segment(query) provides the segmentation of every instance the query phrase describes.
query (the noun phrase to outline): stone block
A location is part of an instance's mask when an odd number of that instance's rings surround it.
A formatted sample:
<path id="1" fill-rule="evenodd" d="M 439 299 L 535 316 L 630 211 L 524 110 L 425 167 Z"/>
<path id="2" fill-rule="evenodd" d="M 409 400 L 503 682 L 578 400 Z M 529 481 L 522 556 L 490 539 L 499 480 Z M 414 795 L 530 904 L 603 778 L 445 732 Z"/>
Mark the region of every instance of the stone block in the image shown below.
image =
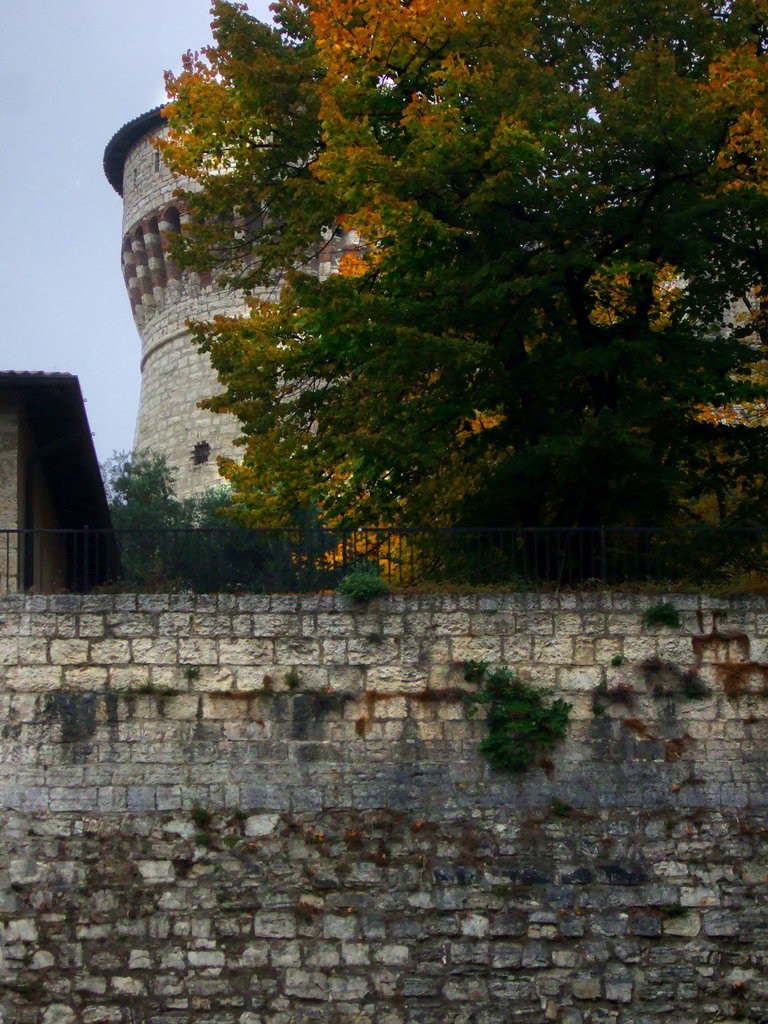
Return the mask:
<path id="1" fill-rule="evenodd" d="M 490 925 L 488 917 L 484 915 L 476 913 L 469 913 L 461 919 L 461 934 L 467 936 L 477 938 L 481 938 L 488 935 Z"/>
<path id="2" fill-rule="evenodd" d="M 111 1005 L 103 1004 L 96 1006 L 86 1007 L 81 1013 L 82 1024 L 120 1024 L 123 1020 L 123 1013 L 120 1005 Z"/>
<path id="3" fill-rule="evenodd" d="M 376 962 L 391 966 L 403 966 L 409 963 L 410 959 L 410 951 L 407 946 L 390 944 L 382 946 L 373 950 L 373 957 Z"/>
<path id="4" fill-rule="evenodd" d="M 41 1024 L 76 1024 L 77 1017 L 73 1009 L 66 1004 L 60 1003 L 53 1003 L 43 1010 L 41 1018 Z"/>
<path id="5" fill-rule="evenodd" d="M 175 881 L 175 873 L 173 865 L 170 860 L 138 860 L 137 867 L 144 882 L 151 885 L 171 883 Z"/>
<path id="6" fill-rule="evenodd" d="M 343 942 L 341 949 L 341 954 L 342 962 L 350 966 L 367 966 L 370 962 L 370 947 L 365 943 Z"/>
<path id="7" fill-rule="evenodd" d="M 255 936 L 274 939 L 281 938 L 295 938 L 297 933 L 297 919 L 292 913 L 263 911 L 258 913 L 254 917 L 253 930 Z"/>
<path id="8" fill-rule="evenodd" d="M 176 665 L 178 661 L 178 639 L 169 637 L 154 637 L 156 638 L 142 639 L 137 638 L 129 641 L 133 661 L 139 665 Z"/>
<path id="9" fill-rule="evenodd" d="M 565 691 L 591 691 L 604 683 L 605 675 L 605 670 L 603 666 L 594 665 L 592 666 L 566 667 L 558 667 L 556 674 L 557 686 Z"/>
<path id="10" fill-rule="evenodd" d="M 127 665 L 131 659 L 130 641 L 123 639 L 105 639 L 103 640 L 89 641 L 88 650 L 90 662 L 97 665 Z"/>
<path id="11" fill-rule="evenodd" d="M 190 966 L 194 968 L 223 968 L 225 965 L 225 955 L 221 950 L 204 949 L 199 950 L 188 950 L 187 957 Z"/>
<path id="12" fill-rule="evenodd" d="M 308 1000 L 323 1000 L 327 999 L 329 979 L 325 973 L 318 971 L 312 971 L 300 969 L 287 969 L 285 980 L 285 992 L 287 996 L 293 996 L 299 999 Z"/>
<path id="13" fill-rule="evenodd" d="M 490 664 L 499 664 L 502 659 L 502 641 L 500 637 L 459 637 L 451 639 L 451 656 L 453 661 L 458 663 L 475 662 L 486 662 Z"/>
<path id="14" fill-rule="evenodd" d="M 22 944 L 35 943 L 38 941 L 38 931 L 36 922 L 32 919 L 13 919 L 0 926 L 0 933 L 4 942 L 9 945 L 15 943 L 24 943 Z"/>
<path id="15" fill-rule="evenodd" d="M 569 664 L 572 660 L 574 640 L 570 635 L 555 635 L 557 636 L 533 637 L 533 649 L 531 660 L 535 663 L 552 664 L 561 666 Z"/>
<path id="16" fill-rule="evenodd" d="M 29 638 L 20 637 L 18 643 L 18 662 L 20 666 L 30 665 L 29 666 L 45 665 L 49 660 L 54 664 L 58 665 L 63 663 L 60 659 L 54 658 L 52 654 L 49 656 L 48 642 L 45 639 Z M 52 641 L 51 644 L 57 643 Z"/>
<path id="17" fill-rule="evenodd" d="M 111 978 L 111 987 L 116 995 L 135 997 L 141 996 L 145 994 L 145 985 L 140 979 L 129 977 L 116 976 Z"/>
<path id="18" fill-rule="evenodd" d="M 274 660 L 274 640 L 262 638 L 245 638 L 233 640 L 218 640 L 218 660 L 221 665 L 240 665 L 271 664 Z"/>
<path id="19" fill-rule="evenodd" d="M 245 835 L 251 837 L 261 837 L 266 836 L 274 832 L 278 826 L 280 821 L 280 816 L 277 814 L 258 814 L 251 815 L 246 819 L 244 829 Z"/>
<path id="20" fill-rule="evenodd" d="M 632 1001 L 633 989 L 633 982 L 630 975 L 623 976 L 610 976 L 605 978 L 605 999 L 612 1002 L 629 1003 Z"/>
<path id="21" fill-rule="evenodd" d="M 300 967 L 302 964 L 302 946 L 297 940 L 285 940 L 275 939 L 268 943 L 269 953 L 269 960 L 274 967 Z"/>
<path id="22" fill-rule="evenodd" d="M 599 1000 L 602 996 L 601 983 L 599 977 L 583 974 L 574 978 L 572 984 L 572 991 L 574 999 L 583 1000 Z"/>
<path id="23" fill-rule="evenodd" d="M 707 936 L 713 938 L 725 938 L 739 935 L 739 921 L 736 914 L 723 911 L 709 911 L 704 913 L 703 918 L 704 931 Z"/>
<path id="24" fill-rule="evenodd" d="M 106 688 L 108 677 L 108 672 L 106 668 L 93 666 L 87 667 L 70 667 L 65 664 L 63 671 L 63 681 L 65 687 L 75 690 L 98 692 Z"/>
<path id="25" fill-rule="evenodd" d="M 351 976 L 330 977 L 330 999 L 340 1001 L 348 1001 L 352 1003 L 356 1003 L 367 995 L 369 990 L 368 982 L 364 976 Z"/>
<path id="26" fill-rule="evenodd" d="M 688 913 L 683 916 L 671 918 L 664 921 L 663 930 L 665 934 L 682 937 L 695 937 L 701 932 L 701 918 L 699 914 L 695 913 Z"/>

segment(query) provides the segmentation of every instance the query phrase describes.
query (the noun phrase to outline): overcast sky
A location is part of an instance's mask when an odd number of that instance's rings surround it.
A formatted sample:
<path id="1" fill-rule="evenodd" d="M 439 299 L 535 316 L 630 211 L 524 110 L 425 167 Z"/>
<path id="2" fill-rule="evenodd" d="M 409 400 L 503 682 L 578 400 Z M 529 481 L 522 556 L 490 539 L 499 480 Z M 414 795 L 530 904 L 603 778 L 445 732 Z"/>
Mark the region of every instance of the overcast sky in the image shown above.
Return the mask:
<path id="1" fill-rule="evenodd" d="M 126 122 L 164 101 L 163 71 L 179 71 L 181 54 L 211 42 L 209 0 L 81 0 L 65 3 L 49 0 L 0 0 L 0 34 L 4 56 L 0 69 L 0 297 L 1 303 L 0 370 L 57 370 L 78 375 L 100 461 L 132 445 L 139 390 L 140 343 L 132 318 L 120 268 L 122 202 L 103 177 L 103 149 L 113 134 Z M 262 19 L 269 18 L 267 0 L 250 0 L 249 11 Z"/>

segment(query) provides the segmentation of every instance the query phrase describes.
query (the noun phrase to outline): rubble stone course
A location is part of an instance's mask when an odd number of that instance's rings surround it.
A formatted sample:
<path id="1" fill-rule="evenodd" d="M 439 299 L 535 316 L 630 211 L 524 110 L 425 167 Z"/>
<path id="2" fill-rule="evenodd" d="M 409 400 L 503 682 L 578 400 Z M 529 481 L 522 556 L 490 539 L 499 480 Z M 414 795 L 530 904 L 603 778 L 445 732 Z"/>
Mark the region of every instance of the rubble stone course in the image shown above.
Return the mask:
<path id="1" fill-rule="evenodd" d="M 667 595 L 683 617 L 682 629 L 643 626 L 643 613 L 659 596 L 608 593 L 391 595 L 360 608 L 335 595 L 181 595 L 7 596 L 0 599 L 0 1015 L 1 1024 L 305 1024 L 540 1024 L 630 1024 L 768 1021 L 768 761 L 768 599 Z M 506 665 L 572 706 L 567 738 L 541 764 L 519 776 L 492 771 L 478 750 L 486 724 L 466 716 L 464 663 L 471 659 Z"/>

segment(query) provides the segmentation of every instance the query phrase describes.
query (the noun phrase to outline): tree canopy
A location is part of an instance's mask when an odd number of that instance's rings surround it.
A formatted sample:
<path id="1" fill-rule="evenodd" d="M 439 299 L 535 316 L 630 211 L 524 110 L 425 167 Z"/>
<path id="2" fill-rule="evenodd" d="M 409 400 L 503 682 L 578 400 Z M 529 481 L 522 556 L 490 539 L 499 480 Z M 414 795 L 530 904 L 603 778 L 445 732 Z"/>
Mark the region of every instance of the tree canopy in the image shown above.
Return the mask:
<path id="1" fill-rule="evenodd" d="M 768 274 L 766 0 L 473 0 L 277 0 L 274 27 L 254 20 L 240 4 L 214 2 L 214 43 L 168 80 L 171 133 L 163 152 L 173 169 L 194 181 L 185 198 L 195 223 L 181 243 L 180 259 L 251 295 L 249 316 L 196 324 L 197 341 L 210 355 L 224 388 L 208 405 L 240 417 L 244 459 L 224 465 L 242 512 L 253 522 L 278 523 L 309 507 L 333 523 L 584 525 L 748 520 L 765 496 L 766 431 L 759 418 L 723 413 L 753 407 L 763 393 L 766 328 L 761 298 Z M 315 261 L 341 243 L 336 274 L 317 275 Z"/>

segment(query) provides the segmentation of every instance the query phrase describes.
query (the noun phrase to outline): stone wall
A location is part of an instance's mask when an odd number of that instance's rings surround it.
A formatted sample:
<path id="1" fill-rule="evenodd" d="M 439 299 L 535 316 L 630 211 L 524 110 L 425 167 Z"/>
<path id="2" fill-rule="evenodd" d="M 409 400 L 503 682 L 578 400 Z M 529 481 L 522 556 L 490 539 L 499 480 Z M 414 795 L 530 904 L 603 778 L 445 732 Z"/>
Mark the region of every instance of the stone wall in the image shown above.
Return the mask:
<path id="1" fill-rule="evenodd" d="M 643 612 L 660 598 L 607 594 L 390 596 L 356 610 L 334 595 L 251 597 L 132 596 L 10 597 L 0 602 L 0 701 L 3 729 L 0 787 L 0 982 L 4 1023 L 192 1022 L 270 1024 L 310 1021 L 391 1024 L 538 1022 L 648 1024 L 666 1015 L 676 1022 L 768 1020 L 765 941 L 768 868 L 768 792 L 766 778 L 768 601 L 673 595 L 682 628 L 643 625 Z M 464 664 L 474 659 L 506 664 L 572 705 L 568 736 L 536 767 L 517 777 L 491 770 L 477 749 L 486 724 L 466 715 Z"/>
<path id="2" fill-rule="evenodd" d="M 20 450 L 19 423 L 20 409 L 17 401 L 2 401 L 0 405 L 0 529 L 13 531 L 20 528 L 19 517 L 20 508 L 19 493 L 19 464 Z M 17 554 L 18 543 L 15 537 L 0 534 L 0 594 L 9 590 L 15 590 L 18 569 Z"/>

